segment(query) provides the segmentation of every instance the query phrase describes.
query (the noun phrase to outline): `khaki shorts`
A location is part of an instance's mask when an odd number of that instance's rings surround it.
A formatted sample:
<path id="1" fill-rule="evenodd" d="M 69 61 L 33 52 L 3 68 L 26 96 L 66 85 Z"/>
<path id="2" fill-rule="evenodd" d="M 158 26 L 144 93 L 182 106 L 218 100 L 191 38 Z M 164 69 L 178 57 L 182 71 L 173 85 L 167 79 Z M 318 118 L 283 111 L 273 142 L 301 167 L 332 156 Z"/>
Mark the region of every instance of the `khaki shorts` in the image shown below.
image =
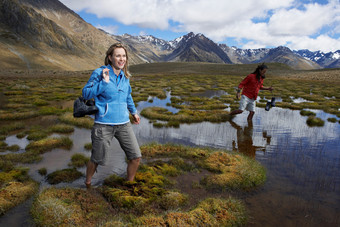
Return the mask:
<path id="1" fill-rule="evenodd" d="M 141 157 L 141 152 L 130 122 L 122 125 L 117 125 L 113 126 L 109 125 L 94 123 L 91 133 L 92 144 L 92 148 L 91 161 L 100 165 L 105 165 L 107 161 L 108 154 L 111 142 L 114 136 L 117 139 L 121 147 L 125 153 L 128 160 L 132 160 Z"/>
<path id="2" fill-rule="evenodd" d="M 241 98 L 239 108 L 240 110 L 244 111 L 245 109 L 249 111 L 255 112 L 255 109 L 256 103 L 254 99 L 251 99 L 244 95 L 242 95 Z"/>

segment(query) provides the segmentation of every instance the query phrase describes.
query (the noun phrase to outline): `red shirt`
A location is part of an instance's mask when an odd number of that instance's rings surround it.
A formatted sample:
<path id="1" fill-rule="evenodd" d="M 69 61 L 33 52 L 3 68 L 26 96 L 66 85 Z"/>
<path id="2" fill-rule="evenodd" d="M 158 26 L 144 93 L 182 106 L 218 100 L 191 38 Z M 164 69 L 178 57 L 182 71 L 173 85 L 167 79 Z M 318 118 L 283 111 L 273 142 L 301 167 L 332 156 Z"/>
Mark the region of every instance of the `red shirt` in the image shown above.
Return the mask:
<path id="1" fill-rule="evenodd" d="M 242 80 L 243 81 L 239 84 L 238 88 L 242 89 L 243 87 L 242 94 L 243 95 L 244 95 L 251 99 L 252 99 L 256 100 L 259 91 L 263 86 L 263 82 L 264 80 L 261 76 L 259 81 L 256 77 L 256 74 L 249 74 L 246 78 Z"/>

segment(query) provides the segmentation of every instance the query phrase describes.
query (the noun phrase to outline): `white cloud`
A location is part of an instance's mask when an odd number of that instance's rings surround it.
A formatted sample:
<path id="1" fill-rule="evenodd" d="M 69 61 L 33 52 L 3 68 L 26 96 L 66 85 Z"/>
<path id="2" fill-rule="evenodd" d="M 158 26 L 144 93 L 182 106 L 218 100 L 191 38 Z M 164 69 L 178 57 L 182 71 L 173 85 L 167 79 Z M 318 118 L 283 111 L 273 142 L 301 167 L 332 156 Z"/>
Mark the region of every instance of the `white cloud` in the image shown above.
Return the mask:
<path id="1" fill-rule="evenodd" d="M 118 26 L 110 26 L 96 25 L 96 27 L 105 31 L 111 34 L 116 34 L 118 30 Z"/>
<path id="2" fill-rule="evenodd" d="M 340 7 L 334 3 L 332 3 L 325 5 L 313 4 L 305 5 L 305 10 L 295 9 L 297 8 L 289 9 L 281 9 L 275 12 L 275 13 L 270 19 L 268 26 L 269 32 L 273 35 L 296 35 L 300 36 L 307 35 L 312 35 L 317 33 L 324 27 L 329 25 L 333 23 L 335 16 L 340 14 Z"/>
<path id="3" fill-rule="evenodd" d="M 340 38 L 336 39 L 331 38 L 325 35 L 321 35 L 314 39 L 304 36 L 306 37 L 295 37 L 294 42 L 288 45 L 288 47 L 294 50 L 307 49 L 312 51 L 316 51 L 321 50 L 326 53 L 327 52 L 333 51 L 340 50 Z"/>
<path id="4" fill-rule="evenodd" d="M 98 18 L 110 17 L 125 25 L 138 25 L 142 30 L 147 28 L 183 32 L 194 32 L 203 34 L 216 42 L 221 42 L 227 39 L 241 40 L 243 47 L 260 47 L 284 45 L 293 48 L 299 47 L 303 48 L 320 48 L 320 50 L 340 49 L 340 42 L 339 38 L 340 32 L 340 5 L 339 0 L 329 0 L 327 4 L 318 4 L 313 1 L 304 3 L 299 0 L 230 0 L 148 0 L 126 0 L 122 1 L 114 0 L 60 0 L 68 7 L 76 11 L 84 11 L 95 14 Z M 170 21 L 174 21 L 176 25 L 170 25 Z"/>

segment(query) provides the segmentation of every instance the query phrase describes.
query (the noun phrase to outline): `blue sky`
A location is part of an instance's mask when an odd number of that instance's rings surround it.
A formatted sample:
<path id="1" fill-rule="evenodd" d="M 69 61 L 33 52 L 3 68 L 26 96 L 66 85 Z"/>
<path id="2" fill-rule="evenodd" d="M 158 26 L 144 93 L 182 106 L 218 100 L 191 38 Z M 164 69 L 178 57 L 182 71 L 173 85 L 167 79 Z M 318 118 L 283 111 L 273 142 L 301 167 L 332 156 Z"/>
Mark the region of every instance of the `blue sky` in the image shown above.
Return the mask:
<path id="1" fill-rule="evenodd" d="M 151 35 L 169 41 L 191 32 L 203 34 L 215 42 L 244 49 L 282 46 L 286 46 L 293 50 L 308 49 L 312 51 L 319 51 L 326 52 L 340 50 L 340 0 L 248 0 L 119 0 L 59 0 L 65 5 L 80 15 L 85 21 L 114 35 L 121 35 L 125 33 L 132 35 Z"/>

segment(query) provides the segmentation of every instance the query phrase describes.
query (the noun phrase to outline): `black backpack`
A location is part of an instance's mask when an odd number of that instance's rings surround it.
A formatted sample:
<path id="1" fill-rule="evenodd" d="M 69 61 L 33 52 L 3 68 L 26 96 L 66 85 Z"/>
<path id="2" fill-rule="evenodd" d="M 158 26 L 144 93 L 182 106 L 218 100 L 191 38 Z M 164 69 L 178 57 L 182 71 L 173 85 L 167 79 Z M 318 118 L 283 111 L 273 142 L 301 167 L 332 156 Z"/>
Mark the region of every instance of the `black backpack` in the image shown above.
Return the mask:
<path id="1" fill-rule="evenodd" d="M 95 105 L 95 102 L 92 100 L 87 100 L 82 97 L 80 97 L 74 101 L 74 103 L 73 116 L 76 118 L 83 117 L 86 115 L 91 115 L 96 113 L 97 111 L 98 113 L 98 109 Z"/>

